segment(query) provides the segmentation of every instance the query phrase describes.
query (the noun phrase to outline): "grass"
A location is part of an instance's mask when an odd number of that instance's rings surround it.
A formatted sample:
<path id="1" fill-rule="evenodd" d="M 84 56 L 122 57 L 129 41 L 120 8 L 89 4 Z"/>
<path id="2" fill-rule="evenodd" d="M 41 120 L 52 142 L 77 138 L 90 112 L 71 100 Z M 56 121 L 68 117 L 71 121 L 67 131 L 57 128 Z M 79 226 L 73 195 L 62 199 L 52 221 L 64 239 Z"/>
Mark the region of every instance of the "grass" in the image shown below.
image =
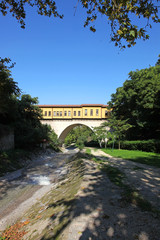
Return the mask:
<path id="1" fill-rule="evenodd" d="M 87 148 L 86 151 L 87 154 L 91 154 L 91 149 Z"/>
<path id="2" fill-rule="evenodd" d="M 153 166 L 158 167 L 160 168 L 160 154 L 148 152 L 137 151 L 129 150 L 120 150 L 114 149 L 113 151 L 110 149 L 102 149 L 104 152 L 114 157 L 120 158 L 136 162 Z"/>

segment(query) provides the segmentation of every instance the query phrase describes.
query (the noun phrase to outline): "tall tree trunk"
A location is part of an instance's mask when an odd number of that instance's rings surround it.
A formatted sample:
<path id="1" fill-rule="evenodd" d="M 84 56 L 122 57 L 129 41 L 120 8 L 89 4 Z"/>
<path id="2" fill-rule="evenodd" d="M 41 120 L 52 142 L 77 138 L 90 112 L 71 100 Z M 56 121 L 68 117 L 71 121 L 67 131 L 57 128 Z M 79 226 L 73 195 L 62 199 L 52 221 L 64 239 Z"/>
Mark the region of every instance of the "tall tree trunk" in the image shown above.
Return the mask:
<path id="1" fill-rule="evenodd" d="M 104 141 L 105 143 L 105 150 L 107 146 L 107 141 L 105 137 Z"/>
<path id="2" fill-rule="evenodd" d="M 120 151 L 120 139 L 118 142 L 118 148 Z"/>
<path id="3" fill-rule="evenodd" d="M 102 148 L 101 140 L 97 141 L 99 142 L 100 148 Z"/>

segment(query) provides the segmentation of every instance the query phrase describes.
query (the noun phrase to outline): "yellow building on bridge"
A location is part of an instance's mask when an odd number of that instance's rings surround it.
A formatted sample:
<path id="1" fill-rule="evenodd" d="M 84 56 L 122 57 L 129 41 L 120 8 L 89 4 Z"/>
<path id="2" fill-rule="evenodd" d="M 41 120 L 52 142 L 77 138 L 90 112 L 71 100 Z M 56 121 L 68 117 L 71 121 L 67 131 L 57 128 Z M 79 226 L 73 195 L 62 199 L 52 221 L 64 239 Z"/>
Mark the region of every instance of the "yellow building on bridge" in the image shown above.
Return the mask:
<path id="1" fill-rule="evenodd" d="M 83 104 L 81 105 L 39 105 L 39 106 L 43 113 L 43 118 L 44 120 L 55 119 L 106 119 L 108 116 L 107 105 L 99 104 Z"/>

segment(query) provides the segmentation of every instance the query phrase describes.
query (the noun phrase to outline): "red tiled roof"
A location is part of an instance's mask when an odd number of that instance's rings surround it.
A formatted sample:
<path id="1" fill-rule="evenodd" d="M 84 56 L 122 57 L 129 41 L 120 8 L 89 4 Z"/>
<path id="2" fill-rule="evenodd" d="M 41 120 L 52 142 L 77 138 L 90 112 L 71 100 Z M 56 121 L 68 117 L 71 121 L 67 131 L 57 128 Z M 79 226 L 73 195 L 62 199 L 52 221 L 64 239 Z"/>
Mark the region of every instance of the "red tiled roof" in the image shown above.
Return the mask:
<path id="1" fill-rule="evenodd" d="M 38 105 L 38 107 L 42 108 L 46 108 L 44 107 L 49 108 L 49 107 L 56 108 L 63 108 L 61 107 L 65 108 L 69 108 L 80 107 L 78 108 L 85 107 L 106 107 L 109 105 L 97 104 L 82 104 L 80 105 Z"/>

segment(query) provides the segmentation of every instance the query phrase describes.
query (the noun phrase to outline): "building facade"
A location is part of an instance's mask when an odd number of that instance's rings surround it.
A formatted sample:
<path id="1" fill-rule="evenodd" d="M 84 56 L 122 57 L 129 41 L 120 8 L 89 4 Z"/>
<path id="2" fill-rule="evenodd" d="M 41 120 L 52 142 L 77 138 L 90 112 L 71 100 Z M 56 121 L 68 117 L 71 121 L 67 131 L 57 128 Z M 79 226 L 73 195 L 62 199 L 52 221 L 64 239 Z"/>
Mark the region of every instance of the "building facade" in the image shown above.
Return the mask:
<path id="1" fill-rule="evenodd" d="M 107 110 L 107 105 L 99 104 L 84 104 L 80 105 L 39 105 L 39 106 L 42 111 L 43 115 L 43 119 L 86 119 L 107 119 L 109 113 Z"/>

